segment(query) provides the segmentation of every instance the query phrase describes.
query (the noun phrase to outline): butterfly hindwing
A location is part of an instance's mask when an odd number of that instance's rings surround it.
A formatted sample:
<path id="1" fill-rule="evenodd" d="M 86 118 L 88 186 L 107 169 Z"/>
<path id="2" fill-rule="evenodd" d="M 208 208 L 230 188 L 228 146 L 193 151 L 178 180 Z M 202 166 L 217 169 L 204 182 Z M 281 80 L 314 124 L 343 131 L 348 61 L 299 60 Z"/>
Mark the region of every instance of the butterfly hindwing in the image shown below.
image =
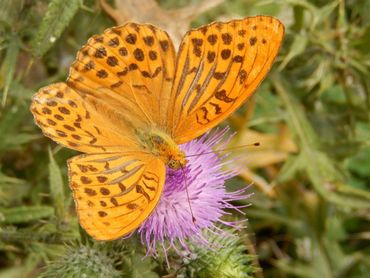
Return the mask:
<path id="1" fill-rule="evenodd" d="M 171 94 L 170 109 L 168 116 L 172 131 L 172 135 L 177 143 L 184 143 L 199 136 L 225 119 L 251 96 L 268 72 L 278 52 L 284 33 L 284 28 L 280 21 L 272 17 L 266 16 L 256 16 L 224 23 L 217 22 L 188 32 L 181 43 L 177 59 L 175 78 Z"/>
<path id="2" fill-rule="evenodd" d="M 88 233 L 96 239 L 101 240 L 112 240 L 123 236 L 135 230 L 151 213 L 157 204 L 163 188 L 165 176 L 165 164 L 160 160 L 152 156 L 140 153 L 131 152 L 129 153 L 89 154 L 74 157 L 68 161 L 69 170 L 70 186 L 73 191 L 74 198 L 80 223 Z"/>

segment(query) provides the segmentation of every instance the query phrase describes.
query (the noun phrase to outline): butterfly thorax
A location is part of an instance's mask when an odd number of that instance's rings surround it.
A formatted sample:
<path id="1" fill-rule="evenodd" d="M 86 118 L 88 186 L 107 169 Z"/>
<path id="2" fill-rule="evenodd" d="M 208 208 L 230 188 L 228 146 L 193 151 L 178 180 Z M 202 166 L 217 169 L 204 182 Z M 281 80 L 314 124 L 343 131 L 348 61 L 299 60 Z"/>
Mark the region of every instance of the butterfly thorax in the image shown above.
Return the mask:
<path id="1" fill-rule="evenodd" d="M 151 130 L 147 132 L 139 132 L 138 135 L 144 149 L 150 152 L 154 155 L 158 157 L 169 167 L 176 170 L 185 166 L 187 162 L 185 158 L 185 154 L 171 137 L 167 134 L 161 131 L 157 130 Z"/>

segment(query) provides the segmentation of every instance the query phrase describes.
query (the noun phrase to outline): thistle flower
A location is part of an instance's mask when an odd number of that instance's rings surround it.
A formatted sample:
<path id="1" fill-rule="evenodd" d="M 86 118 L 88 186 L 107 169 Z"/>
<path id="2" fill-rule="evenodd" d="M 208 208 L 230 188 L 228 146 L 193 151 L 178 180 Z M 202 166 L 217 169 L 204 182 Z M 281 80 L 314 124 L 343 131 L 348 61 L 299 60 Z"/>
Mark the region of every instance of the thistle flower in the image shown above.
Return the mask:
<path id="1" fill-rule="evenodd" d="M 41 273 L 39 277 L 45 278 L 58 277 L 69 277 L 73 278 L 82 277 L 121 277 L 121 273 L 117 269 L 117 264 L 120 260 L 122 255 L 126 253 L 121 250 L 118 252 L 114 252 L 112 248 L 107 248 L 107 246 L 102 244 L 88 245 L 74 244 L 66 247 L 65 253 L 53 261 L 49 262 L 44 272 Z"/>
<path id="2" fill-rule="evenodd" d="M 187 277 L 185 273 L 196 273 L 196 277 L 200 278 L 213 277 L 232 278 L 230 277 L 250 278 L 255 277 L 255 273 L 259 270 L 254 262 L 255 256 L 248 253 L 247 247 L 240 237 L 229 228 L 226 230 L 232 235 L 227 237 L 219 237 L 216 235 L 206 231 L 204 235 L 213 246 L 223 246 L 218 251 L 215 257 L 214 251 L 208 248 L 203 248 L 195 244 L 191 244 L 189 247 L 192 253 L 191 259 L 184 259 L 185 268 L 183 269 L 184 277 Z M 242 234 L 242 238 L 246 236 Z"/>
<path id="3" fill-rule="evenodd" d="M 222 170 L 225 165 L 233 161 L 227 159 L 228 155 L 219 156 L 211 150 L 216 147 L 222 149 L 228 141 L 224 139 L 229 129 L 225 128 L 212 134 L 207 134 L 197 139 L 180 146 L 187 156 L 188 163 L 185 168 L 176 171 L 168 168 L 163 194 L 154 212 L 142 225 L 137 232 L 141 235 L 141 242 L 146 245 L 148 254 L 156 256 L 158 247 L 162 247 L 167 259 L 167 251 L 172 248 L 179 253 L 179 248 L 188 251 L 187 240 L 207 245 L 209 241 L 201 235 L 203 230 L 208 230 L 222 234 L 222 230 L 217 227 L 217 223 L 239 228 L 239 222 L 228 222 L 221 219 L 223 215 L 227 214 L 226 209 L 235 209 L 239 211 L 239 207 L 232 205 L 230 201 L 240 200 L 249 197 L 245 193 L 246 188 L 233 192 L 226 192 L 225 181 L 235 176 L 238 172 Z"/>
<path id="4" fill-rule="evenodd" d="M 111 278 L 120 277 L 157 277 L 154 271 L 156 263 L 149 258 L 143 259 L 143 254 L 139 249 L 137 244 L 133 242 L 129 245 L 123 240 L 119 240 L 114 242 L 101 242 L 85 243 L 77 242 L 65 246 L 64 250 L 59 250 L 62 252 L 53 260 L 48 262 L 42 273 L 37 277 L 44 278 L 84 278 L 107 277 Z"/>

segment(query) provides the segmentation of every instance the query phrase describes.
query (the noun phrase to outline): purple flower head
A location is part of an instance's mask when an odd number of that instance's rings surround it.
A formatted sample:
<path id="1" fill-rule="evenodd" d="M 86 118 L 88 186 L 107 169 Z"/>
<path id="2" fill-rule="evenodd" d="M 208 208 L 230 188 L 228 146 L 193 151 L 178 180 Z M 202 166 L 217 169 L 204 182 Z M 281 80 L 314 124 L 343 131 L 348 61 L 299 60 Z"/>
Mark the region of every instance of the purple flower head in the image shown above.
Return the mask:
<path id="1" fill-rule="evenodd" d="M 147 246 L 148 254 L 156 255 L 158 245 L 163 248 L 166 255 L 168 248 L 173 248 L 177 251 L 179 246 L 189 252 L 186 242 L 189 239 L 194 240 L 200 243 L 207 244 L 207 240 L 202 235 L 202 231 L 207 230 L 211 231 L 219 229 L 216 225 L 218 222 L 228 226 L 238 227 L 238 223 L 222 221 L 221 217 L 228 213 L 224 210 L 229 208 L 238 210 L 240 208 L 228 203 L 231 201 L 244 199 L 248 197 L 245 193 L 245 189 L 234 192 L 226 192 L 225 181 L 237 175 L 237 171 L 229 171 L 223 170 L 224 166 L 232 161 L 227 159 L 227 155 L 220 156 L 212 151 L 212 148 L 223 149 L 227 140 L 223 140 L 229 128 L 225 128 L 212 134 L 208 134 L 180 146 L 187 156 L 188 163 L 184 169 L 175 170 L 167 168 L 166 180 L 162 196 L 157 206 L 152 214 L 141 226 L 138 231 L 140 233 L 142 242 Z"/>

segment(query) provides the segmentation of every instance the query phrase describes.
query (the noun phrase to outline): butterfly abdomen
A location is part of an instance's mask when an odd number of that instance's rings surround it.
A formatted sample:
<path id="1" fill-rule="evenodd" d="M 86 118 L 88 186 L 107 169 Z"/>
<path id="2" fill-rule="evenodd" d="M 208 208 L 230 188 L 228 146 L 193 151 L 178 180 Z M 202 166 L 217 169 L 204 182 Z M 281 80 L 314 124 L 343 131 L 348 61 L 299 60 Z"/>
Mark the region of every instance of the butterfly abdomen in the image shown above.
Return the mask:
<path id="1" fill-rule="evenodd" d="M 144 149 L 150 152 L 154 155 L 158 157 L 169 167 L 175 170 L 185 166 L 187 162 L 185 158 L 185 154 L 175 142 L 169 135 L 161 131 L 157 130 L 151 130 L 147 132 L 139 132 L 138 135 Z"/>

